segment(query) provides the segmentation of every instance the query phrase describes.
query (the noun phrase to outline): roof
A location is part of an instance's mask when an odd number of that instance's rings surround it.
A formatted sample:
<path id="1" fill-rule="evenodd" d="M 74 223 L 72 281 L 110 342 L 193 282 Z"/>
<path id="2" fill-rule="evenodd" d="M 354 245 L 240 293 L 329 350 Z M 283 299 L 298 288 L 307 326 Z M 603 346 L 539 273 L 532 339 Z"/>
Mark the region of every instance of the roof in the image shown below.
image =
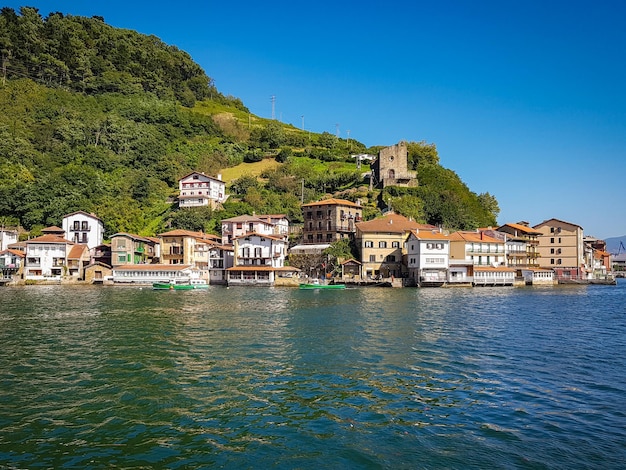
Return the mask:
<path id="1" fill-rule="evenodd" d="M 158 237 L 184 237 L 201 238 L 217 240 L 221 241 L 221 237 L 211 234 L 180 229 L 176 229 L 171 231 L 159 234 Z"/>
<path id="2" fill-rule="evenodd" d="M 505 266 L 480 266 L 474 265 L 474 272 L 480 271 L 487 272 L 513 272 L 517 271 L 514 268 Z"/>
<path id="3" fill-rule="evenodd" d="M 353 258 L 351 258 L 347 260 L 339 264 L 342 264 L 340 265 L 355 264 L 362 265 L 362 263 L 357 260 Z"/>
<path id="4" fill-rule="evenodd" d="M 257 236 L 263 238 L 267 238 L 273 240 L 284 242 L 286 242 L 284 238 L 271 235 L 262 234 L 255 232 L 250 232 L 233 238 L 236 240 L 252 236 Z"/>
<path id="5" fill-rule="evenodd" d="M 64 219 L 70 217 L 74 215 L 78 215 L 78 214 L 90 217 L 91 218 L 93 218 L 99 221 L 101 221 L 101 219 L 99 217 L 92 213 L 88 213 L 84 211 L 80 210 L 79 210 L 63 216 Z"/>
<path id="6" fill-rule="evenodd" d="M 67 244 L 74 245 L 74 242 L 68 240 L 60 236 L 52 234 L 46 234 L 39 237 L 34 238 L 26 241 L 26 245 L 33 243 L 52 243 Z"/>
<path id="7" fill-rule="evenodd" d="M 75 244 L 71 249 L 67 256 L 68 259 L 80 259 L 83 255 L 86 249 L 88 248 L 87 245 L 79 244 Z"/>
<path id="8" fill-rule="evenodd" d="M 266 272 L 275 271 L 279 271 L 292 272 L 299 271 L 301 270 L 292 266 L 275 267 L 269 266 L 262 266 L 246 265 L 244 266 L 236 266 L 226 269 L 226 271 L 268 271 Z"/>
<path id="9" fill-rule="evenodd" d="M 520 231 L 529 234 L 540 234 L 542 233 L 528 226 L 516 223 L 506 223 L 495 229 L 499 231 L 503 228 L 506 227 L 510 227 L 518 231 Z"/>
<path id="10" fill-rule="evenodd" d="M 294 246 L 289 249 L 290 252 L 300 251 L 305 252 L 320 252 L 330 247 L 330 244 L 299 244 Z"/>
<path id="11" fill-rule="evenodd" d="M 151 240 L 147 237 L 143 237 L 139 235 L 134 234 L 125 232 L 119 232 L 110 236 L 110 238 L 119 237 L 126 237 L 137 240 L 144 241 L 150 241 L 152 242 L 154 240 Z"/>
<path id="12" fill-rule="evenodd" d="M 225 182 L 223 181 L 218 178 L 207 175 L 205 173 L 196 171 L 194 171 L 185 175 L 178 180 L 181 181 L 195 174 L 220 182 L 223 183 Z"/>
<path id="13" fill-rule="evenodd" d="M 26 255 L 23 251 L 11 249 L 5 249 L 7 250 L 0 251 L 0 255 L 5 254 L 11 254 L 25 259 Z"/>
<path id="14" fill-rule="evenodd" d="M 489 236 L 481 232 L 458 231 L 449 235 L 449 239 L 452 241 L 479 242 L 496 243 L 500 244 L 504 244 L 504 242 L 495 238 Z"/>
<path id="15" fill-rule="evenodd" d="M 191 268 L 189 265 L 172 264 L 174 265 L 154 264 L 130 264 L 128 265 L 122 265 L 114 267 L 113 269 L 118 271 L 122 270 L 131 271 L 180 271 Z"/>
<path id="16" fill-rule="evenodd" d="M 274 225 L 274 224 L 263 219 L 260 217 L 270 217 L 268 216 L 253 216 L 245 214 L 246 215 L 242 215 L 222 220 L 222 222 L 230 222 L 234 223 L 243 222 L 258 222 L 266 224 Z"/>
<path id="17" fill-rule="evenodd" d="M 42 229 L 42 233 L 46 234 L 55 233 L 65 233 L 65 230 L 57 226 L 52 226 Z"/>
<path id="18" fill-rule="evenodd" d="M 412 235 L 419 240 L 443 240 L 448 241 L 450 240 L 449 236 L 445 234 L 438 231 L 426 230 L 411 230 Z"/>
<path id="19" fill-rule="evenodd" d="M 544 225 L 548 225 L 551 222 L 557 222 L 563 224 L 569 225 L 575 227 L 581 228 L 582 230 L 582 227 L 576 224 L 569 222 L 563 221 L 559 219 L 553 218 L 545 220 L 544 221 L 540 223 L 533 226 L 533 228 L 536 228 Z"/>
<path id="20" fill-rule="evenodd" d="M 413 230 L 425 229 L 430 230 L 438 228 L 432 225 L 418 223 L 402 215 L 390 212 L 383 216 L 369 221 L 356 223 L 357 229 L 362 232 L 371 233 L 381 232 L 386 233 L 402 233 Z"/>
<path id="21" fill-rule="evenodd" d="M 356 207 L 361 208 L 360 205 L 350 201 L 342 199 L 332 198 L 322 200 L 315 202 L 304 204 L 300 207 L 311 207 L 325 205 L 343 205 L 351 207 Z"/>

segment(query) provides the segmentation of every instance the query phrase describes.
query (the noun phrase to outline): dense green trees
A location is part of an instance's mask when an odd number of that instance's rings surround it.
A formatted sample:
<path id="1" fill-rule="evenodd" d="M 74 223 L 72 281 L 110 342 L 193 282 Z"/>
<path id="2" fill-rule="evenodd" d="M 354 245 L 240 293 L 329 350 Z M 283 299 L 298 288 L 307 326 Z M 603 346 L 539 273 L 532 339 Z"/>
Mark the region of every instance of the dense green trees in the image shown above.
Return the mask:
<path id="1" fill-rule="evenodd" d="M 174 227 L 219 232 L 222 219 L 246 213 L 286 213 L 293 222 L 301 222 L 300 203 L 335 194 L 353 200 L 362 199 L 365 218 L 375 217 L 385 205 L 417 220 L 454 228 L 474 228 L 480 225 L 494 225 L 499 209 L 497 201 L 490 193 L 475 195 L 463 184 L 455 173 L 440 166 L 436 146 L 425 142 L 408 142 L 409 166 L 418 172 L 419 188 L 389 188 L 382 192 L 362 190 L 363 174 L 356 170 L 351 154 L 378 152 L 378 147 L 368 149 L 359 141 L 342 139 L 327 132 L 314 134 L 274 120 L 253 119 L 239 98 L 222 96 L 206 73 L 184 52 L 163 43 L 158 38 L 107 26 L 101 17 L 86 18 L 54 13 L 43 19 L 35 8 L 23 7 L 17 12 L 10 8 L 0 9 L 0 143 L 0 219 L 16 222 L 35 233 L 46 225 L 59 224 L 63 215 L 80 209 L 97 214 L 104 221 L 107 234 L 123 231 L 149 235 Z M 177 179 L 194 170 L 214 175 L 231 166 L 275 157 L 280 165 L 258 177 L 244 176 L 233 182 L 228 192 L 232 195 L 220 210 L 205 209 L 176 211 Z"/>

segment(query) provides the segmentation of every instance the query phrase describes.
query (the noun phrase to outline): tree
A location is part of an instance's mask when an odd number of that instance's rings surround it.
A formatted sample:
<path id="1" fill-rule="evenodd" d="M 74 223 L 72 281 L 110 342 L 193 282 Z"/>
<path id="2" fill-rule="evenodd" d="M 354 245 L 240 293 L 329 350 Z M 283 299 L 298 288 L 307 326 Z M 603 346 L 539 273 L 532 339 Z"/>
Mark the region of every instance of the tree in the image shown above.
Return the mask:
<path id="1" fill-rule="evenodd" d="M 429 164 L 439 164 L 439 156 L 435 144 L 427 144 L 424 140 L 419 142 L 408 142 L 407 145 L 409 167 L 416 171 L 420 165 Z"/>
<path id="2" fill-rule="evenodd" d="M 499 204 L 496 198 L 488 192 L 484 193 L 481 193 L 478 197 L 480 203 L 484 209 L 493 215 L 494 219 L 496 219 L 500 212 Z"/>

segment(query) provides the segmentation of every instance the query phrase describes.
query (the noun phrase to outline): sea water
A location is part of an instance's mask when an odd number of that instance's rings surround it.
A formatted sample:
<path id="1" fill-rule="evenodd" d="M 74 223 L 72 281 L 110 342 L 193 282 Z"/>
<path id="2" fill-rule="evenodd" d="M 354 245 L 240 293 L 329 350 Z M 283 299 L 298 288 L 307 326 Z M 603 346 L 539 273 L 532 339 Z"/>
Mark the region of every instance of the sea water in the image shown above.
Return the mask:
<path id="1" fill-rule="evenodd" d="M 418 469 L 457 468 L 617 469 L 626 466 L 626 281 L 615 286 L 573 286 L 514 288 L 393 289 L 384 288 L 308 291 L 285 288 L 212 288 L 200 291 L 154 291 L 149 288 L 31 286 L 0 289 L 0 468 L 320 468 L 343 469 L 363 468 Z"/>

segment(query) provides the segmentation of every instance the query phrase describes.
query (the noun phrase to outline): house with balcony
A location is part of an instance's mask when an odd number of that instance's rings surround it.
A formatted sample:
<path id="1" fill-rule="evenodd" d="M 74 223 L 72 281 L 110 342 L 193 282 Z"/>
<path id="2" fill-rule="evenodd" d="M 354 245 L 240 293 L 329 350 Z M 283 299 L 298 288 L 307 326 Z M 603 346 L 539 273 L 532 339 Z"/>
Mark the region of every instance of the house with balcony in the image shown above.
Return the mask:
<path id="1" fill-rule="evenodd" d="M 222 245 L 216 242 L 214 238 L 198 237 L 193 244 L 193 267 L 199 271 L 199 277 L 206 280 L 211 284 L 226 284 L 226 269 L 233 266 L 233 247 Z"/>
<path id="2" fill-rule="evenodd" d="M 146 237 L 124 232 L 119 232 L 110 237 L 111 266 L 118 266 L 132 264 L 154 264 L 159 262 L 160 243 L 159 239 L 152 237 Z"/>
<path id="3" fill-rule="evenodd" d="M 225 188 L 225 184 L 221 179 L 221 174 L 215 178 L 207 175 L 201 172 L 192 172 L 182 177 L 179 181 L 179 191 L 178 202 L 180 208 L 203 207 L 218 208 L 227 198 Z"/>
<path id="4" fill-rule="evenodd" d="M 483 232 L 473 231 L 459 231 L 450 234 L 450 263 L 457 262 L 465 262 L 469 263 L 473 266 L 506 266 L 505 244 L 504 240 L 492 237 Z"/>
<path id="5" fill-rule="evenodd" d="M 12 280 L 20 275 L 24 264 L 25 252 L 8 248 L 0 251 L 0 278 L 4 281 Z"/>
<path id="6" fill-rule="evenodd" d="M 356 223 L 356 242 L 359 252 L 363 275 L 367 278 L 375 278 L 404 277 L 409 274 L 403 258 L 406 253 L 405 243 L 411 231 L 416 230 L 436 230 L 436 226 L 425 224 L 420 224 L 399 214 L 388 212 L 384 216 L 368 221 Z"/>
<path id="7" fill-rule="evenodd" d="M 62 222 L 62 227 L 64 232 L 63 236 L 74 243 L 87 245 L 90 251 L 97 246 L 102 244 L 104 237 L 104 225 L 101 219 L 95 215 L 82 211 L 78 211 L 64 216 Z"/>
<path id="8" fill-rule="evenodd" d="M 357 203 L 342 199 L 331 198 L 301 205 L 304 222 L 302 230 L 302 244 L 311 245 L 318 245 L 318 252 L 322 251 L 336 241 L 341 239 L 353 237 L 356 232 L 356 224 L 362 220 L 362 207 Z"/>
<path id="9" fill-rule="evenodd" d="M 449 255 L 450 249 L 450 240 L 448 235 L 441 232 L 440 230 L 435 229 L 433 230 L 411 230 L 408 238 L 406 242 L 408 276 L 416 286 L 420 287 L 425 286 L 442 286 L 448 282 Z"/>
<path id="10" fill-rule="evenodd" d="M 287 248 L 287 242 L 285 238 L 256 233 L 249 233 L 238 237 L 233 240 L 234 263 L 232 267 L 227 269 L 227 279 L 228 285 L 274 285 L 277 275 L 284 272 L 293 272 L 295 268 L 285 267 L 285 260 Z"/>
<path id="11" fill-rule="evenodd" d="M 582 280 L 588 279 L 592 269 L 585 257 L 585 250 L 583 228 L 572 223 L 553 218 L 544 221 L 532 227 L 542 234 L 538 236 L 539 264 L 541 268 L 553 269 L 558 281 L 563 282 Z"/>
<path id="12" fill-rule="evenodd" d="M 220 244 L 222 238 L 215 235 L 181 229 L 177 229 L 157 235 L 161 246 L 161 258 L 162 264 L 181 264 L 194 266 L 195 246 L 199 239 L 209 243 Z"/>
<path id="13" fill-rule="evenodd" d="M 270 236 L 287 238 L 289 227 L 286 217 L 280 221 L 280 225 L 273 222 L 271 216 L 242 215 L 222 220 L 222 239 L 221 241 L 223 245 L 233 245 L 234 239 L 250 233 L 256 233 Z M 284 222 L 286 222 L 286 233 L 285 231 Z"/>
<path id="14" fill-rule="evenodd" d="M 538 238 L 542 233 L 530 227 L 528 222 L 521 221 L 517 223 L 507 223 L 496 228 L 497 234 L 505 234 L 506 256 L 506 265 L 517 269 L 538 268 L 539 264 L 538 260 L 539 256 L 538 246 L 539 242 Z"/>
<path id="15" fill-rule="evenodd" d="M 497 266 L 474 265 L 473 274 L 473 286 L 512 286 L 515 284 L 516 270 L 512 268 L 503 265 Z"/>
<path id="16" fill-rule="evenodd" d="M 74 243 L 58 235 L 50 234 L 46 234 L 26 241 L 26 245 L 24 275 L 24 280 L 45 281 L 56 281 L 60 282 L 64 276 L 68 274 L 68 268 L 67 261 L 68 255 Z"/>

